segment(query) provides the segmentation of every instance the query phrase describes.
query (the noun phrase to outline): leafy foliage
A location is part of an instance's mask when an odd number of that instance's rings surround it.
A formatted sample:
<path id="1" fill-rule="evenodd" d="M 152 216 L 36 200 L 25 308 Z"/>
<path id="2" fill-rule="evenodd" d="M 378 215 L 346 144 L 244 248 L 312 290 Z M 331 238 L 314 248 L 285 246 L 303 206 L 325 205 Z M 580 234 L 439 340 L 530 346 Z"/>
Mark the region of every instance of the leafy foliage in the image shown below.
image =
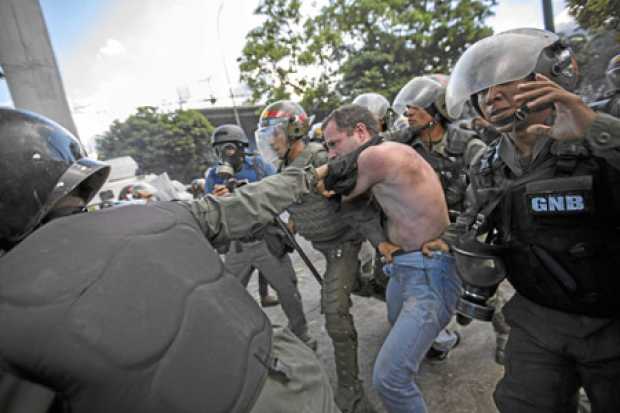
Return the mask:
<path id="1" fill-rule="evenodd" d="M 167 172 L 170 177 L 187 183 L 195 176 L 201 174 L 204 170 L 215 162 L 215 156 L 209 140 L 213 127 L 206 118 L 199 112 L 191 110 L 179 110 L 168 113 L 159 112 L 157 108 L 148 106 L 138 108 L 136 113 L 131 115 L 124 121 L 115 120 L 109 130 L 97 139 L 97 149 L 101 159 L 106 159 L 121 156 L 131 156 L 139 165 L 142 173 L 151 173 L 158 174 Z"/>
<path id="2" fill-rule="evenodd" d="M 568 0 L 569 13 L 573 16 L 582 27 L 588 29 L 597 29 L 606 28 L 620 31 L 620 0 Z"/>
<path id="3" fill-rule="evenodd" d="M 299 97 L 305 108 L 310 111 L 331 109 L 344 101 L 351 100 L 360 93 L 375 91 L 392 99 L 401 87 L 414 76 L 426 73 L 448 72 L 467 46 L 493 32 L 483 21 L 492 14 L 491 8 L 496 4 L 496 0 L 329 0 L 316 16 L 302 18 L 300 0 L 262 0 L 255 13 L 266 17 L 263 25 L 249 32 L 240 62 L 241 78 L 252 88 L 254 101 Z"/>

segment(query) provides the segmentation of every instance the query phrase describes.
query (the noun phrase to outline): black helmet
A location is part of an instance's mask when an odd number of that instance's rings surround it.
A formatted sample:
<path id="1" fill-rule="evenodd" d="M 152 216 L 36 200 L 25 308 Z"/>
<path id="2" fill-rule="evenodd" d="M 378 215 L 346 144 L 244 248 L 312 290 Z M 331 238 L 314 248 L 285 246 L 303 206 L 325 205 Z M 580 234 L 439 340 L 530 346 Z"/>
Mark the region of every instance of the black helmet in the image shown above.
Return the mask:
<path id="1" fill-rule="evenodd" d="M 58 201 L 76 189 L 76 195 L 84 199 L 85 204 L 89 202 L 106 180 L 110 170 L 109 166 L 94 160 L 88 159 L 80 143 L 71 133 L 52 121 L 34 113 L 6 108 L 0 108 L 0 194 L 0 243 L 9 246 L 17 243 L 37 227 Z"/>
<path id="2" fill-rule="evenodd" d="M 229 124 L 218 126 L 214 131 L 211 136 L 211 144 L 215 146 L 220 144 L 227 143 L 234 143 L 241 147 L 245 147 L 249 146 L 249 141 L 243 129 L 240 126 Z"/>
<path id="3" fill-rule="evenodd" d="M 447 110 L 451 117 L 456 118 L 460 116 L 467 101 L 471 99 L 473 106 L 480 113 L 477 101 L 477 94 L 495 85 L 528 78 L 535 73 L 543 74 L 564 88 L 571 91 L 576 87 L 578 74 L 576 60 L 570 50 L 555 33 L 533 28 L 521 28 L 507 31 L 493 35 L 478 41 L 466 50 L 457 62 L 451 75 L 446 92 Z"/>

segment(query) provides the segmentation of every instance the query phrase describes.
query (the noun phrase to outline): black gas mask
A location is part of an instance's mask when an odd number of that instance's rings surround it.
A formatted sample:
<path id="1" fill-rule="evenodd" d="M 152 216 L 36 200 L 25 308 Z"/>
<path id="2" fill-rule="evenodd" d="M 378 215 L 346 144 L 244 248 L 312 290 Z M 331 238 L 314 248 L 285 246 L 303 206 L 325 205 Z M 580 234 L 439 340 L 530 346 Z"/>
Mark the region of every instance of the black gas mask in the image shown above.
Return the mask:
<path id="1" fill-rule="evenodd" d="M 467 324 L 473 319 L 485 321 L 491 321 L 495 308 L 487 302 L 495 293 L 499 285 L 506 276 L 506 270 L 502 258 L 505 251 L 504 247 L 487 244 L 478 240 L 473 233 L 469 233 L 459 240 L 453 247 L 457 270 L 460 277 L 463 281 L 463 293 L 457 305 L 457 321 L 461 324 Z"/>
<path id="2" fill-rule="evenodd" d="M 234 143 L 228 142 L 216 146 L 216 151 L 220 162 L 216 168 L 216 174 L 225 179 L 231 178 L 242 169 L 244 157 L 243 151 Z"/>

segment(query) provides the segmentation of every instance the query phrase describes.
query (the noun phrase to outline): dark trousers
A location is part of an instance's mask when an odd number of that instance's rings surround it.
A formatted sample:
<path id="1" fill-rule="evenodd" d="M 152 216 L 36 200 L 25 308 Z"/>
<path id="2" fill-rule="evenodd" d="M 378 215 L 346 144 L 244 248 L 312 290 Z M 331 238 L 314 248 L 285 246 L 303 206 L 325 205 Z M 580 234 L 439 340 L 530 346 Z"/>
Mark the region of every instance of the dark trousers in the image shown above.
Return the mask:
<path id="1" fill-rule="evenodd" d="M 568 413 L 577 411 L 578 393 L 580 387 L 584 387 L 592 406 L 592 413 L 605 413 L 620 412 L 620 321 L 594 319 L 545 309 L 518 296 L 516 306 L 507 305 L 506 316 L 511 329 L 506 349 L 505 375 L 498 384 L 494 397 L 501 413 Z M 535 306 L 535 311 L 529 313 L 523 306 Z"/>

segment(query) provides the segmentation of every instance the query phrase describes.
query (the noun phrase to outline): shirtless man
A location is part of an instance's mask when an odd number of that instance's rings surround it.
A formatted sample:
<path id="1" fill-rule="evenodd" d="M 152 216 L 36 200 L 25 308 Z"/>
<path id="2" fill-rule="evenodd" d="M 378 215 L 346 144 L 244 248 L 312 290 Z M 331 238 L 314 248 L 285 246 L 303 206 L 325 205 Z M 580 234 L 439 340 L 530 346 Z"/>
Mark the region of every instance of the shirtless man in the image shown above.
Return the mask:
<path id="1" fill-rule="evenodd" d="M 386 295 L 389 319 L 393 326 L 378 355 L 373 374 L 373 383 L 390 413 L 426 412 L 426 406 L 419 389 L 411 377 L 417 374 L 420 364 L 438 333 L 447 325 L 455 310 L 461 287 L 452 256 L 440 251 L 420 251 L 424 244 L 441 236 L 449 222 L 447 206 L 439 179 L 430 165 L 411 147 L 395 142 L 382 142 L 378 135 L 378 123 L 366 108 L 356 105 L 346 105 L 331 113 L 323 123 L 324 136 L 331 161 L 316 170 L 319 179 L 324 179 L 327 195 L 340 194 L 347 200 L 371 191 L 387 216 L 387 235 L 390 242 L 402 246 L 402 250 L 395 253 L 385 269 L 389 279 Z"/>

